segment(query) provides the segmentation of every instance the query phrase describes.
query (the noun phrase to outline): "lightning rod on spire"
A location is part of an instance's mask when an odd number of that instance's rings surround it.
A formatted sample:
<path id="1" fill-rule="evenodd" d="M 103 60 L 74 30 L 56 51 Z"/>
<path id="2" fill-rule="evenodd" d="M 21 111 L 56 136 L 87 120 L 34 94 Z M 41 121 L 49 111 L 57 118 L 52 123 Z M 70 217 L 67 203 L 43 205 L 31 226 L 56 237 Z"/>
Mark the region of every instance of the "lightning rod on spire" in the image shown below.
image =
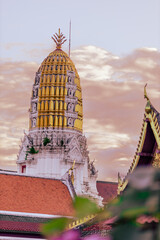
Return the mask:
<path id="1" fill-rule="evenodd" d="M 70 54 L 71 44 L 71 21 L 70 19 L 69 30 L 69 56 L 70 58 Z"/>

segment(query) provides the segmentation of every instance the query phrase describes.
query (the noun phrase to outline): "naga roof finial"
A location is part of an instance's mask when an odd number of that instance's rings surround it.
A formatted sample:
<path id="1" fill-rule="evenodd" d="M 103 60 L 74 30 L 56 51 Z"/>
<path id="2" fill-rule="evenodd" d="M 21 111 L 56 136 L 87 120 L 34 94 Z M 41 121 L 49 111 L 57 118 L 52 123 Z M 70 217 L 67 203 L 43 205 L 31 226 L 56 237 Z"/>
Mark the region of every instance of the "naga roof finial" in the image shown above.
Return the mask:
<path id="1" fill-rule="evenodd" d="M 147 85 L 147 82 L 144 87 L 144 98 L 145 98 L 149 101 L 150 101 L 148 96 L 147 93 L 146 89 Z"/>
<path id="2" fill-rule="evenodd" d="M 56 33 L 52 36 L 54 37 L 51 37 L 56 44 L 56 48 L 58 49 L 62 49 L 61 48 L 65 41 L 67 41 L 67 39 L 65 39 L 65 37 L 61 31 L 60 33 L 60 29 L 59 27 L 58 34 Z"/>
<path id="3" fill-rule="evenodd" d="M 74 186 L 74 173 L 73 172 L 75 164 L 75 159 L 72 166 L 69 170 L 69 174 L 71 178 L 72 183 Z"/>
<path id="4" fill-rule="evenodd" d="M 121 185 L 122 183 L 122 179 L 119 172 L 118 173 L 118 184 Z"/>
<path id="5" fill-rule="evenodd" d="M 145 111 L 148 115 L 151 111 L 151 103 L 149 97 L 148 97 L 146 89 L 147 83 L 146 83 L 144 87 L 144 98 L 148 99 L 147 100 L 147 103 L 145 109 Z"/>
<path id="6" fill-rule="evenodd" d="M 73 170 L 75 165 L 75 159 L 71 168 L 71 170 Z"/>

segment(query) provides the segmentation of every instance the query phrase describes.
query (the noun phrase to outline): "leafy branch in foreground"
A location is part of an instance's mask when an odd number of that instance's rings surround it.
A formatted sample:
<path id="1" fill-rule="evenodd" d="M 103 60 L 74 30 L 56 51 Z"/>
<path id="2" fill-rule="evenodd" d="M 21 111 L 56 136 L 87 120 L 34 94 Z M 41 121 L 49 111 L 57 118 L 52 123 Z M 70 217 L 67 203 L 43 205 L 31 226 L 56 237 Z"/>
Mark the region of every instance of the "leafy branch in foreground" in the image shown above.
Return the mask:
<path id="1" fill-rule="evenodd" d="M 98 207 L 95 203 L 88 199 L 80 197 L 76 197 L 73 203 L 73 207 L 75 211 L 75 219 L 81 219 L 90 215 L 94 214 L 96 216 L 92 222 L 92 224 L 100 224 L 109 218 L 116 217 L 112 225 L 112 229 L 109 237 L 107 231 L 105 234 L 103 231 L 103 236 L 106 235 L 105 237 L 100 236 L 101 232 L 100 231 L 98 236 L 94 234 L 81 239 L 80 233 L 76 230 L 67 230 L 69 225 L 72 221 L 71 219 L 63 218 L 52 220 L 48 223 L 42 226 L 42 232 L 48 239 L 53 240 L 112 240 L 145 240 L 159 240 L 160 230 L 159 219 L 160 221 L 160 170 L 158 169 L 148 168 L 140 168 L 133 173 L 129 178 L 129 183 L 127 187 L 122 194 L 122 195 L 113 200 L 110 204 L 106 205 L 103 210 Z M 139 219 L 144 217 L 144 219 L 149 216 L 153 220 L 150 224 L 144 221 L 140 223 Z"/>
<path id="2" fill-rule="evenodd" d="M 127 239 L 134 240 L 141 240 L 145 239 L 150 240 L 158 240 L 160 236 L 159 237 L 160 231 L 160 226 L 159 224 L 160 216 L 160 170 L 158 169 L 144 167 L 136 170 L 129 178 L 129 183 L 126 189 L 121 196 L 120 196 L 110 204 L 109 209 L 112 213 L 117 218 L 114 224 L 112 232 L 111 232 L 113 240 L 122 240 L 120 239 L 127 240 Z M 148 216 L 152 220 L 151 224 L 146 222 Z M 142 224 L 139 222 L 140 216 L 144 219 Z"/>

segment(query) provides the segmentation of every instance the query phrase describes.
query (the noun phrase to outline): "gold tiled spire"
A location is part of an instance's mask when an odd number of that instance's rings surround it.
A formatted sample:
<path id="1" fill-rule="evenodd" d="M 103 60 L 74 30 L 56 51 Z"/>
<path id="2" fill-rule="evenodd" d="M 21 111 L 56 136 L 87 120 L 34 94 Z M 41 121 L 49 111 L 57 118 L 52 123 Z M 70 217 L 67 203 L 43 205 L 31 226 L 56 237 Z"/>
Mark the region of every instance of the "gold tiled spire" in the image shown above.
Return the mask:
<path id="1" fill-rule="evenodd" d="M 56 128 L 67 128 L 82 131 L 83 114 L 82 105 L 82 96 L 81 92 L 80 79 L 74 64 L 67 54 L 61 49 L 61 45 L 65 42 L 63 35 L 59 29 L 59 34 L 60 35 L 56 34 L 54 39 L 58 47 L 46 57 L 39 68 L 38 73 L 40 73 L 40 77 L 38 93 L 38 99 L 37 110 L 38 112 L 36 120 L 36 126 L 33 127 L 31 122 L 31 129 L 35 127 L 40 128 L 49 128 L 47 127 Z M 75 92 L 72 98 L 77 99 L 75 104 L 73 108 L 74 114 L 78 114 L 77 115 L 76 119 L 74 119 L 72 126 L 68 125 L 67 120 L 66 111 L 68 111 L 68 103 L 66 100 L 68 94 L 68 71 L 74 72 L 75 76 L 74 81 L 74 85 L 76 88 Z M 32 104 L 31 106 L 31 112 L 32 110 Z"/>

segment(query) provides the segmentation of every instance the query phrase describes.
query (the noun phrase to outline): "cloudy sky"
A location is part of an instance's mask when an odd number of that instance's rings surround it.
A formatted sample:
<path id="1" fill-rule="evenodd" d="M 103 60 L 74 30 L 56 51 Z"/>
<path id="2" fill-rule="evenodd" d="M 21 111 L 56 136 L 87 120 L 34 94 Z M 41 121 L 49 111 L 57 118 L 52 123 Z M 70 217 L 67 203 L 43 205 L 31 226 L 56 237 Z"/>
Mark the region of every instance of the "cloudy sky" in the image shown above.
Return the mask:
<path id="1" fill-rule="evenodd" d="M 0 168 L 7 169 L 16 169 L 16 157 L 24 129 L 28 130 L 28 111 L 32 86 L 35 74 L 41 62 L 55 47 L 50 37 L 60 27 L 68 38 L 69 21 L 72 20 L 72 39 L 71 58 L 75 64 L 80 76 L 83 94 L 84 112 L 84 133 L 87 137 L 91 160 L 95 160 L 95 164 L 99 171 L 99 179 L 103 180 L 116 181 L 118 172 L 125 176 L 133 158 L 137 145 L 141 129 L 146 101 L 143 96 L 144 85 L 148 83 L 147 91 L 154 106 L 160 111 L 160 1 L 156 0 L 98 0 L 65 1 L 45 0 L 0 0 L 0 50 L 1 68 L 0 87 L 1 91 L 0 112 Z M 66 43 L 63 49 L 68 52 L 68 44 Z"/>

